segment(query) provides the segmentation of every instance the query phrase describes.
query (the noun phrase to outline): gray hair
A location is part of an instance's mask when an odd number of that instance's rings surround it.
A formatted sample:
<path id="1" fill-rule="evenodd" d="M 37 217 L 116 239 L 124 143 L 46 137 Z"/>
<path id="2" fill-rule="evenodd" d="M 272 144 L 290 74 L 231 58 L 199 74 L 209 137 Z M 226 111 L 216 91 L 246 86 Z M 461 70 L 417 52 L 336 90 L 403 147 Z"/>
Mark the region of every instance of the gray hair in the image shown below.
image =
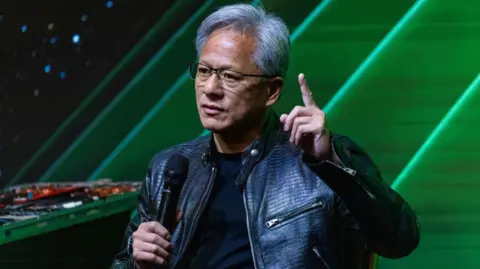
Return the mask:
<path id="1" fill-rule="evenodd" d="M 290 48 L 289 31 L 283 20 L 276 16 L 268 13 L 261 7 L 257 7 L 247 4 L 236 4 L 222 7 L 210 15 L 203 21 L 198 30 L 195 42 L 197 54 L 198 58 L 202 49 L 207 40 L 212 33 L 217 30 L 230 30 L 237 31 L 243 34 L 246 32 L 253 35 L 256 40 L 256 48 L 253 56 L 253 60 L 261 71 L 266 75 L 278 75 L 284 77 L 287 71 L 289 63 L 289 52 Z"/>

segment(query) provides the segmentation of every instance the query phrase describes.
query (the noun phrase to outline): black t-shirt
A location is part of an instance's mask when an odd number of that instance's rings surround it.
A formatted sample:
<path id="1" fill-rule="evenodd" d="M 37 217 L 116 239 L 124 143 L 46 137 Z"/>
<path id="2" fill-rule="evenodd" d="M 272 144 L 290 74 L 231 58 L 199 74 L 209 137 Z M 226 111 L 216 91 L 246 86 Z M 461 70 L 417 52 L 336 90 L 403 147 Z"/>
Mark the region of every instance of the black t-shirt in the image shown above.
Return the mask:
<path id="1" fill-rule="evenodd" d="M 247 228 L 242 186 L 236 185 L 235 181 L 241 169 L 241 154 L 219 154 L 215 154 L 218 170 L 208 204 L 199 222 L 199 225 L 189 250 L 192 256 L 189 268 L 192 269 L 246 269 L 254 268 Z"/>

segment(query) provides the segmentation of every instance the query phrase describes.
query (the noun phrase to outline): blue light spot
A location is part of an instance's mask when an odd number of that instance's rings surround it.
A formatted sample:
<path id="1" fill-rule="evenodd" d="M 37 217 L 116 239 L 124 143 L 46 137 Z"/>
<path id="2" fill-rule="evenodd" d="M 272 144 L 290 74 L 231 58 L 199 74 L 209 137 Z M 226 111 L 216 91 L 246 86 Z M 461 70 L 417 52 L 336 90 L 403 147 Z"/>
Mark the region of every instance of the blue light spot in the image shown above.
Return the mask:
<path id="1" fill-rule="evenodd" d="M 21 28 L 22 33 L 25 33 L 26 32 L 28 28 L 27 25 L 23 25 Z"/>
<path id="2" fill-rule="evenodd" d="M 63 81 L 66 77 L 66 72 L 60 72 L 60 77 Z"/>
<path id="3" fill-rule="evenodd" d="M 74 34 L 76 35 L 73 35 L 72 40 L 74 44 L 77 44 L 80 40 L 80 36 L 78 34 Z"/>
<path id="4" fill-rule="evenodd" d="M 51 71 L 51 67 L 48 63 L 46 66 L 45 64 L 44 71 L 46 73 L 50 73 Z"/>
<path id="5" fill-rule="evenodd" d="M 81 18 L 81 21 L 84 22 L 88 19 L 88 16 L 87 15 L 83 15 Z"/>
<path id="6" fill-rule="evenodd" d="M 57 40 L 57 38 L 55 37 L 51 37 L 50 39 L 50 43 L 53 44 L 55 44 Z"/>
<path id="7" fill-rule="evenodd" d="M 109 8 L 111 8 L 113 5 L 113 1 L 107 1 L 106 3 L 106 7 Z"/>

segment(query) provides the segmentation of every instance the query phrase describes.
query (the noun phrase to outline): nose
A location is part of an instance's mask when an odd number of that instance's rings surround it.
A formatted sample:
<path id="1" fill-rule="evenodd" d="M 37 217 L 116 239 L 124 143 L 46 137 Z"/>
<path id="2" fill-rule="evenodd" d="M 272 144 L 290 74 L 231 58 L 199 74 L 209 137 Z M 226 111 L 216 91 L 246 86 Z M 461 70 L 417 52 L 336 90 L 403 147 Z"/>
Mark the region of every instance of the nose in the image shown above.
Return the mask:
<path id="1" fill-rule="evenodd" d="M 223 96 L 223 90 L 221 84 L 221 82 L 217 75 L 218 74 L 213 73 L 208 79 L 205 84 L 204 87 L 204 93 L 208 96 L 215 96 L 219 97 Z"/>

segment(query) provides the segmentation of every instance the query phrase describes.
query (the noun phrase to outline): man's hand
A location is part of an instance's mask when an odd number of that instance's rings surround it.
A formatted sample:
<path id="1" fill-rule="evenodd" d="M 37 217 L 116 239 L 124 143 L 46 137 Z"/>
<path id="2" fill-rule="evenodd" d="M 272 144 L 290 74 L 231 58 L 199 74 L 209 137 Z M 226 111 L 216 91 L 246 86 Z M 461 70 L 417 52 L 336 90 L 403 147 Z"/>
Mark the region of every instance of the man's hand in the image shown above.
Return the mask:
<path id="1" fill-rule="evenodd" d="M 325 113 L 318 107 L 313 99 L 312 94 L 307 84 L 304 74 L 300 74 L 298 78 L 302 95 L 304 106 L 297 106 L 288 114 L 282 114 L 280 119 L 284 126 L 284 131 L 290 131 L 291 134 L 290 141 L 300 147 L 312 157 L 319 159 L 331 159 L 330 133 L 326 127 L 326 122 Z"/>
<path id="2" fill-rule="evenodd" d="M 170 255 L 171 245 L 168 241 L 172 238 L 167 229 L 157 222 L 153 221 L 142 223 L 132 235 L 132 239 L 133 257 L 137 268 L 142 269 L 149 268 L 161 265 L 167 265 Z"/>

